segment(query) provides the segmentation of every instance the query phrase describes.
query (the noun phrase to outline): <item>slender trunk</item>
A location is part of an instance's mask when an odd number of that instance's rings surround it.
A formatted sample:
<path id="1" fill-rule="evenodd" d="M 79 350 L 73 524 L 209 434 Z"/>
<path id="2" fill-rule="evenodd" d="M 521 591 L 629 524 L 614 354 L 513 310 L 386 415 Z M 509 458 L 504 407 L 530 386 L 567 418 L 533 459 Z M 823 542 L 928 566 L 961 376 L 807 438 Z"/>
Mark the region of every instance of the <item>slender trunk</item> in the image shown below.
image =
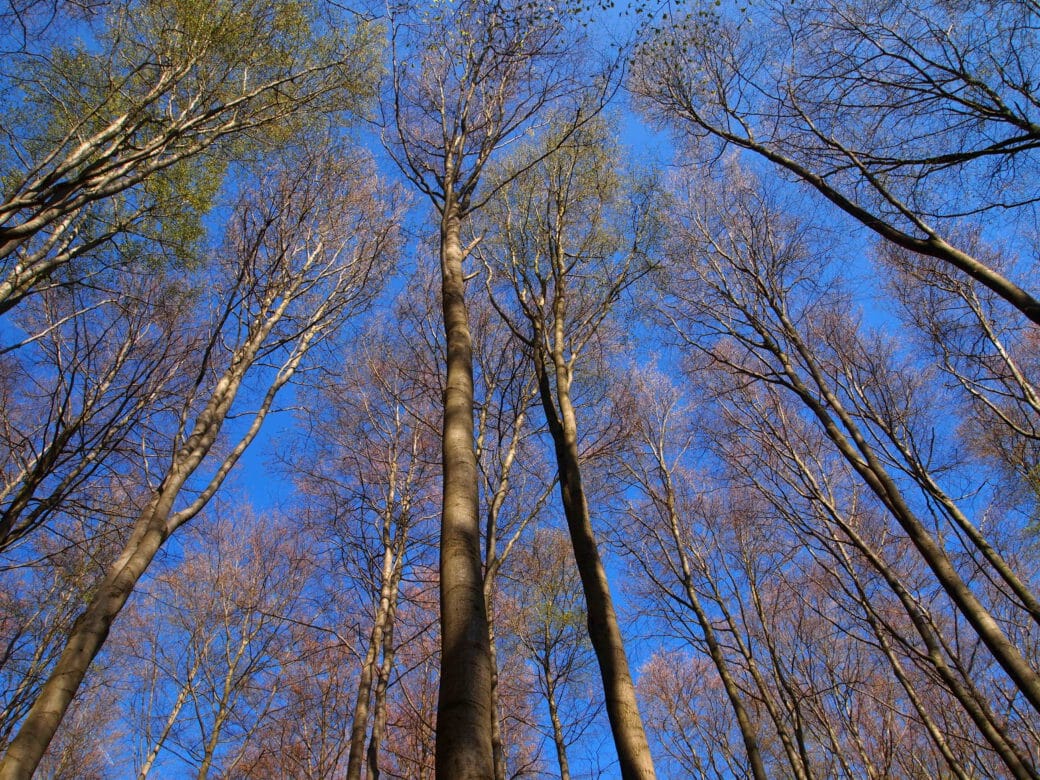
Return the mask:
<path id="1" fill-rule="evenodd" d="M 733 645 L 743 658 L 747 669 L 758 690 L 758 699 L 765 708 L 775 729 L 792 772 L 792 776 L 798 780 L 809 780 L 808 769 L 804 766 L 800 752 L 792 740 L 790 731 L 764 675 L 760 669 L 752 648 L 741 637 L 741 628 L 737 620 L 727 606 L 725 598 L 716 582 L 710 576 L 706 581 L 712 592 L 710 597 L 715 603 L 725 623 Z M 703 561 L 699 561 L 699 567 L 707 571 Z M 743 605 L 738 603 L 738 609 L 743 610 Z"/>
<path id="2" fill-rule="evenodd" d="M 395 558 L 392 570 L 385 624 L 381 639 L 381 650 L 382 656 L 377 672 L 372 709 L 372 728 L 367 749 L 367 776 L 369 780 L 378 780 L 380 774 L 379 765 L 379 754 L 385 733 L 387 718 L 386 695 L 395 656 L 394 639 L 394 632 L 399 590 L 404 568 L 404 554 L 407 541 L 407 528 L 399 528 L 394 547 Z"/>
<path id="3" fill-rule="evenodd" d="M 499 704 L 499 678 L 494 616 L 493 611 L 489 610 L 488 616 L 489 630 L 489 646 L 491 657 L 492 678 L 491 683 L 491 703 L 493 716 L 491 726 L 492 749 L 493 753 L 494 775 L 495 780 L 506 780 L 506 764 L 502 740 L 500 711 Z M 493 582 L 493 578 L 489 578 L 488 583 Z M 491 603 L 490 597 L 487 603 Z"/>
<path id="4" fill-rule="evenodd" d="M 564 738 L 563 728 L 559 716 L 556 694 L 556 687 L 554 683 L 552 671 L 546 658 L 542 667 L 543 679 L 546 689 L 546 697 L 553 731 L 553 735 L 560 771 L 560 780 L 570 780 L 569 764 L 566 753 L 566 744 Z"/>
<path id="5" fill-rule="evenodd" d="M 440 253 L 447 370 L 444 394 L 443 445 L 443 503 L 440 554 L 440 567 L 442 652 L 437 724 L 436 773 L 439 780 L 485 780 L 493 776 L 491 688 L 492 674 L 480 547 L 477 462 L 474 449 L 472 343 L 465 300 L 465 285 L 462 266 L 464 254 L 460 241 L 462 210 L 450 196 L 443 206 Z"/>
<path id="6" fill-rule="evenodd" d="M 554 442 L 559 475 L 561 498 L 586 601 L 589 636 L 599 665 L 604 691 L 606 708 L 624 780 L 647 780 L 655 777 L 654 767 L 639 711 L 634 688 L 605 572 L 592 527 L 580 472 L 576 419 L 570 396 L 569 370 L 562 360 L 562 334 L 557 334 L 555 356 L 557 397 L 554 401 L 544 363 L 537 356 L 540 396 Z M 557 318 L 558 326 L 562 329 L 562 318 Z"/>
<path id="7" fill-rule="evenodd" d="M 729 669 L 724 652 L 718 640 L 712 623 L 702 605 L 693 584 L 692 570 L 681 534 L 671 473 L 667 468 L 662 451 L 655 448 L 654 453 L 658 468 L 663 476 L 666 506 L 670 523 L 670 530 L 679 560 L 682 574 L 684 591 L 689 605 L 695 615 L 703 633 L 706 647 L 719 675 L 737 721 L 748 758 L 750 769 L 755 780 L 766 780 L 767 776 L 760 752 L 755 728 L 744 706 L 739 688 Z"/>
<path id="8" fill-rule="evenodd" d="M 112 625 L 136 585 L 169 535 L 203 508 L 256 435 L 278 391 L 291 377 L 316 331 L 306 331 L 299 341 L 304 347 L 293 354 L 267 392 L 248 430 L 225 458 L 201 494 L 186 508 L 173 515 L 173 505 L 184 484 L 213 447 L 245 375 L 261 346 L 287 307 L 291 296 L 287 295 L 267 320 L 258 323 L 235 354 L 228 368 L 216 383 L 211 397 L 197 417 L 192 432 L 176 452 L 155 496 L 135 523 L 133 532 L 83 612 L 74 624 L 62 653 L 0 763 L 0 780 L 20 780 L 33 774 L 55 734 L 90 665 L 105 641 Z"/>
<path id="9" fill-rule="evenodd" d="M 757 622 L 762 627 L 761 641 L 765 648 L 777 687 L 779 701 L 786 711 L 802 769 L 808 780 L 813 777 L 812 763 L 809 757 L 801 705 L 802 695 L 791 682 L 782 663 L 782 655 L 777 649 L 769 621 L 770 611 L 766 609 L 762 601 L 753 561 L 748 556 L 747 551 L 742 549 L 741 556 L 748 587 Z"/>
<path id="10" fill-rule="evenodd" d="M 871 601 L 857 578 L 852 577 L 861 608 L 868 623 L 878 642 L 878 646 L 885 656 L 896 678 L 939 752 L 942 756 L 952 776 L 960 780 L 969 780 L 953 754 L 945 736 L 929 714 L 922 700 L 891 646 L 885 631 L 873 608 Z M 853 569 L 843 545 L 838 545 L 845 571 L 852 573 Z"/>
<path id="11" fill-rule="evenodd" d="M 377 674 L 377 666 L 378 656 L 383 647 L 383 641 L 391 611 L 391 601 L 397 596 L 392 591 L 395 585 L 393 581 L 396 563 L 394 559 L 394 549 L 389 546 L 384 549 L 381 590 L 368 646 L 359 679 L 352 722 L 346 780 L 360 780 L 361 776 L 366 734 L 368 729 L 370 705 L 373 681 Z"/>
<path id="12" fill-rule="evenodd" d="M 851 545 L 862 554 L 871 567 L 879 574 L 899 601 L 925 647 L 925 653 L 915 653 L 922 663 L 926 659 L 940 680 L 945 683 L 951 696 L 960 704 L 992 748 L 1015 777 L 1023 780 L 1038 776 L 1029 765 L 1029 760 L 1010 740 L 986 704 L 986 700 L 974 686 L 972 676 L 958 664 L 955 670 L 946 661 L 947 654 L 956 661 L 956 657 L 947 652 L 930 616 L 907 590 L 898 575 L 881 556 L 842 515 L 817 481 L 812 472 L 795 450 L 791 450 L 792 456 L 811 491 L 811 495 L 826 512 L 829 519 L 846 537 Z M 857 578 L 852 577 L 872 626 L 876 620 L 880 629 L 884 624 L 861 589 Z M 840 559 L 848 572 L 850 566 L 844 549 L 839 542 Z M 944 751 L 945 739 L 940 736 L 936 743 L 948 761 L 948 746 Z M 822 540 L 822 536 L 811 529 L 805 530 Z M 878 634 L 880 643 L 882 634 Z"/>
<path id="13" fill-rule="evenodd" d="M 200 667 L 203 654 L 199 652 L 189 671 L 187 679 L 181 687 L 173 706 L 170 711 L 159 734 L 151 746 L 147 755 L 137 775 L 137 780 L 146 780 L 156 759 L 171 731 L 182 709 L 188 698 L 190 691 Z"/>
<path id="14" fill-rule="evenodd" d="M 541 498 L 536 502 L 535 509 L 528 514 L 528 519 L 521 521 L 502 553 L 498 553 L 498 518 L 509 490 L 511 469 L 515 460 L 526 412 L 521 411 L 514 420 L 509 446 L 501 463 L 501 479 L 489 501 L 485 534 L 484 596 L 488 609 L 489 643 L 492 673 L 491 689 L 492 723 L 492 744 L 495 780 L 506 780 L 507 769 L 502 737 L 502 730 L 499 694 L 499 672 L 496 639 L 494 596 L 497 585 L 497 573 L 523 529 L 541 503 Z M 532 398 L 526 390 L 519 408 L 525 409 Z M 545 494 L 551 491 L 550 485 Z"/>
<path id="15" fill-rule="evenodd" d="M 387 722 L 386 692 L 389 685 L 395 654 L 393 641 L 394 629 L 394 621 L 397 606 L 395 598 L 390 607 L 391 611 L 387 628 L 383 635 L 382 658 L 375 687 L 372 716 L 373 724 L 367 751 L 367 780 L 380 780 L 379 754 L 385 734 Z M 395 591 L 400 581 L 403 565 L 403 558 L 398 567 L 396 578 Z"/>
<path id="16" fill-rule="evenodd" d="M 779 316 L 789 338 L 802 357 L 823 401 L 807 387 L 789 357 L 771 336 L 764 335 L 768 348 L 780 361 L 794 391 L 820 422 L 825 432 L 846 460 L 859 474 L 904 530 L 947 594 L 1016 686 L 1036 711 L 1040 713 L 1040 676 L 961 577 L 945 550 L 927 530 L 909 506 L 895 481 L 884 467 L 853 419 L 831 390 L 811 351 L 806 348 L 797 331 L 784 313 Z"/>

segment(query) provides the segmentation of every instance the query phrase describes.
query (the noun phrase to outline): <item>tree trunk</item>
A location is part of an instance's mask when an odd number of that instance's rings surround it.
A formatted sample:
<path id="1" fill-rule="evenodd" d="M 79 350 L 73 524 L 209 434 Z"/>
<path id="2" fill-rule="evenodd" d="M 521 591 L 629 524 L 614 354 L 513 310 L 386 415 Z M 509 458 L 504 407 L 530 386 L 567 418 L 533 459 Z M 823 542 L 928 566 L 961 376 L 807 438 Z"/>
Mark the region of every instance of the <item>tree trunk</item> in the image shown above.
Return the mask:
<path id="1" fill-rule="evenodd" d="M 1040 712 L 1040 676 L 963 579 L 944 549 L 929 532 L 909 506 L 897 484 L 874 451 L 850 414 L 834 394 L 812 352 L 806 347 L 793 323 L 784 315 L 780 319 L 784 334 L 796 348 L 816 386 L 818 395 L 806 385 L 782 347 L 768 333 L 763 335 L 768 347 L 778 358 L 794 392 L 818 419 L 826 434 L 849 464 L 861 477 L 903 529 L 952 601 L 1036 712 Z"/>
<path id="2" fill-rule="evenodd" d="M 679 518 L 671 472 L 667 468 L 663 452 L 655 447 L 654 452 L 657 467 L 661 474 L 670 529 L 680 565 L 683 586 L 689 607 L 693 610 L 704 636 L 705 645 L 718 673 L 738 724 L 747 755 L 750 769 L 755 780 L 767 780 L 767 775 L 758 745 L 756 730 L 744 705 L 739 687 L 730 671 L 724 651 L 719 642 L 711 620 L 703 608 L 693 583 L 693 573 L 679 526 Z"/>
<path id="3" fill-rule="evenodd" d="M 648 780 L 656 775 L 638 708 L 635 692 L 609 588 L 607 576 L 598 552 L 581 478 L 575 413 L 570 395 L 570 372 L 563 359 L 563 335 L 557 333 L 555 355 L 557 400 L 553 400 L 549 377 L 542 356 L 536 356 L 540 395 L 554 443 L 559 475 L 561 498 L 586 601 L 589 636 L 597 658 L 603 685 L 606 708 L 624 780 Z M 557 317 L 557 327 L 562 329 L 562 318 Z"/>
<path id="4" fill-rule="evenodd" d="M 138 531 L 131 538 L 119 559 L 113 565 L 86 608 L 74 624 L 65 648 L 0 763 L 0 780 L 25 780 L 32 776 L 55 734 L 90 665 L 102 646 L 115 619 L 167 536 L 166 520 L 180 485 L 163 488 L 138 521 Z"/>
<path id="5" fill-rule="evenodd" d="M 446 343 L 447 373 L 444 394 L 443 446 L 443 501 L 440 558 L 442 656 L 437 718 L 436 773 L 439 780 L 484 780 L 493 777 L 491 686 L 492 673 L 481 560 L 477 462 L 474 449 L 472 343 L 465 300 L 465 284 L 462 267 L 464 256 L 460 241 L 462 210 L 450 196 L 442 207 L 441 232 L 442 303 Z"/>
<path id="6" fill-rule="evenodd" d="M 372 717 L 373 723 L 367 751 L 367 780 L 380 780 L 379 754 L 385 734 L 387 722 L 386 692 L 389 684 L 395 653 L 393 641 L 394 629 L 394 621 L 397 606 L 395 600 L 391 605 L 391 613 L 388 624 L 383 636 L 382 658 L 375 687 Z M 399 583 L 404 562 L 399 561 L 396 580 Z"/>
<path id="7" fill-rule="evenodd" d="M 499 693 L 499 683 L 498 662 L 495 631 L 494 612 L 489 610 L 488 618 L 489 624 L 489 645 L 492 666 L 491 695 L 492 716 L 491 729 L 494 775 L 494 780 L 506 780 L 506 766 L 504 750 L 502 741 Z M 487 604 L 492 603 L 489 597 Z"/>
<path id="8" fill-rule="evenodd" d="M 378 656 L 384 647 L 384 638 L 389 623 L 393 618 L 392 602 L 396 600 L 396 570 L 398 562 L 395 558 L 395 548 L 387 544 L 384 550 L 381 589 L 370 637 L 369 646 L 361 669 L 352 721 L 351 734 L 347 771 L 347 780 L 360 780 L 368 725 L 373 682 L 377 675 Z"/>
<path id="9" fill-rule="evenodd" d="M 570 780 L 569 764 L 566 753 L 566 746 L 562 724 L 559 716 L 555 685 L 553 679 L 552 671 L 549 666 L 547 657 L 542 667 L 543 678 L 546 688 L 546 696 L 553 732 L 553 737 L 557 755 L 560 772 L 560 780 Z"/>
<path id="10" fill-rule="evenodd" d="M 166 740 L 171 732 L 184 705 L 187 701 L 191 689 L 201 664 L 202 654 L 196 656 L 188 673 L 187 679 L 181 687 L 173 706 L 170 711 L 159 734 L 150 747 L 138 773 L 137 780 L 146 780 Z"/>

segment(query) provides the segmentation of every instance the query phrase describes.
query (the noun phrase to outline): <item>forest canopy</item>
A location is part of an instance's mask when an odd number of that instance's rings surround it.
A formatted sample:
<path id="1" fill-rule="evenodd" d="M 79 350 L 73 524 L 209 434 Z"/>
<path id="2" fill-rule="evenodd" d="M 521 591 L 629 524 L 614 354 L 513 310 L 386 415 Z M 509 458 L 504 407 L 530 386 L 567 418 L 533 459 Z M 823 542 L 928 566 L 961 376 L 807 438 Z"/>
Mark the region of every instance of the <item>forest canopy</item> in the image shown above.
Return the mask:
<path id="1" fill-rule="evenodd" d="M 615 3 L 472 0 L 378 4 L 285 0 L 10 0 L 0 11 L 0 741 L 0 778 L 583 778 L 1040 778 L 1040 45 L 1040 5 L 1027 1 L 898 3 L 893 0 Z"/>

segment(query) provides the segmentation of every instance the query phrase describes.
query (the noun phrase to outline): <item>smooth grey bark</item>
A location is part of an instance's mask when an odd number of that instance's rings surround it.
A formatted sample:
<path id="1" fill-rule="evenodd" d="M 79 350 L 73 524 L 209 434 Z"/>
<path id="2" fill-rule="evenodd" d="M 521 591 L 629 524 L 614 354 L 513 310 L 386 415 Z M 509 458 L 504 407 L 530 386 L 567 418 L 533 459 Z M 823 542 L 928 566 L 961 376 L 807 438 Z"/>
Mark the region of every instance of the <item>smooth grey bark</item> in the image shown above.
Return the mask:
<path id="1" fill-rule="evenodd" d="M 494 776 L 491 724 L 493 717 L 490 694 L 493 675 L 484 589 L 480 543 L 481 534 L 478 495 L 478 473 L 474 442 L 473 348 L 465 299 L 465 284 L 462 265 L 465 256 L 460 239 L 462 210 L 449 193 L 443 206 L 440 227 L 440 256 L 442 276 L 442 304 L 446 344 L 446 370 L 443 429 L 443 500 L 440 561 L 442 650 L 436 749 L 436 774 L 442 780 L 485 780 Z"/>

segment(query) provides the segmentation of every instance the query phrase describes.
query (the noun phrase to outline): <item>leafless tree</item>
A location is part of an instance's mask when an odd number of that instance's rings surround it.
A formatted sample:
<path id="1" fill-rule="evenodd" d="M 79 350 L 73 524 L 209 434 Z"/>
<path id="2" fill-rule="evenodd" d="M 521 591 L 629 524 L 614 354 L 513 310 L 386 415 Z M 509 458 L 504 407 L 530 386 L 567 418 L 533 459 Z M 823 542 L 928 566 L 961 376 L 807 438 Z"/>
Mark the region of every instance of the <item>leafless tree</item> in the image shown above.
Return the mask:
<path id="1" fill-rule="evenodd" d="M 30 773 L 40 760 L 62 717 L 127 598 L 167 538 L 204 509 L 259 430 L 281 389 L 290 381 L 310 347 L 369 302 L 393 247 L 394 227 L 370 173 L 348 157 L 339 162 L 323 156 L 291 161 L 292 172 L 271 176 L 265 185 L 248 191 L 234 216 L 212 282 L 212 318 L 191 391 L 176 414 L 172 450 L 158 455 L 158 478 L 149 500 L 70 633 L 66 646 L 0 764 L 0 776 L 15 777 Z M 234 444 L 224 452 L 215 446 L 226 421 L 241 408 L 236 402 L 247 376 L 263 382 L 253 411 L 242 410 L 246 420 Z"/>
<path id="2" fill-rule="evenodd" d="M 92 289 L 50 290 L 19 311 L 16 320 L 38 334 L 30 347 L 5 355 L 4 404 L 0 417 L 0 551 L 9 550 L 55 518 L 81 507 L 85 515 L 91 509 L 91 496 L 104 491 L 104 482 L 114 475 L 135 471 L 135 436 L 154 421 L 158 411 L 188 389 L 185 376 L 192 351 L 200 346 L 190 327 L 192 298 L 181 277 L 129 272 Z"/>
<path id="3" fill-rule="evenodd" d="M 1031 223 L 1037 196 L 1032 184 L 1040 135 L 1040 105 L 1034 83 L 1036 8 L 1032 2 L 994 2 L 984 8 L 947 2 L 909 6 L 890 0 L 863 0 L 851 3 L 823 1 L 793 5 L 776 1 L 756 6 L 745 14 L 695 14 L 658 26 L 645 42 L 635 86 L 652 112 L 687 137 L 705 136 L 760 156 L 803 183 L 882 238 L 906 250 L 940 260 L 994 292 L 1034 323 L 1040 323 L 1040 300 L 1027 286 L 1037 267 L 1026 262 L 1006 273 L 964 241 L 959 222 L 1007 224 L 1006 215 Z"/>
<path id="4" fill-rule="evenodd" d="M 574 68 L 577 55 L 584 53 L 581 33 L 555 5 L 505 1 L 468 0 L 448 7 L 395 6 L 390 9 L 392 84 L 383 110 L 388 122 L 387 146 L 405 175 L 429 199 L 437 214 L 446 369 L 443 430 L 443 507 L 441 539 L 442 647 L 437 747 L 438 776 L 445 778 L 493 777 L 494 771 L 491 689 L 493 676 L 480 549 L 479 475 L 474 446 L 473 342 L 466 298 L 465 261 L 472 247 L 462 245 L 462 224 L 518 171 L 503 168 L 497 181 L 488 177 L 488 162 L 506 146 L 545 120 L 549 108 L 579 117 L 595 114 L 612 82 L 608 77 L 596 84 Z"/>
<path id="5" fill-rule="evenodd" d="M 535 668 L 538 690 L 548 710 L 550 723 L 549 734 L 555 749 L 560 778 L 569 780 L 571 773 L 568 751 L 590 726 L 602 704 L 591 690 L 596 660 L 585 630 L 585 614 L 580 580 L 574 567 L 568 538 L 561 533 L 546 529 L 537 529 L 529 543 L 518 551 L 514 562 L 519 578 L 507 585 L 509 609 L 507 620 L 527 661 Z"/>
<path id="6" fill-rule="evenodd" d="M 551 140 L 548 153 L 536 148 L 522 151 L 538 162 L 509 183 L 486 211 L 487 242 L 478 250 L 486 266 L 488 292 L 531 361 L 542 406 L 554 444 L 560 482 L 560 493 L 586 598 L 590 636 L 598 658 L 608 713 L 624 777 L 652 777 L 653 765 L 640 717 L 624 646 L 590 514 L 582 476 L 582 460 L 573 387 L 577 368 L 607 330 L 600 328 L 623 291 L 646 270 L 645 254 L 653 222 L 647 205 L 648 191 L 634 187 L 631 201 L 617 173 L 611 169 L 606 125 L 598 121 L 570 131 L 562 144 Z"/>
<path id="7" fill-rule="evenodd" d="M 939 626 L 921 612 L 905 582 L 875 557 L 873 564 L 909 614 L 948 686 L 961 691 L 955 695 L 1010 771 L 1017 777 L 1033 776 L 1032 759 L 991 710 L 1000 696 L 1021 696 L 1034 712 L 1017 714 L 1028 722 L 1036 715 L 1035 671 L 1029 648 L 1035 627 L 1035 600 L 1025 571 L 998 536 L 983 531 L 971 521 L 964 506 L 942 488 L 943 474 L 953 467 L 944 463 L 938 424 L 928 418 L 935 401 L 925 373 L 912 374 L 901 365 L 898 351 L 880 334 L 860 334 L 835 283 L 813 269 L 817 263 L 805 226 L 765 203 L 749 176 L 731 168 L 729 187 L 703 182 L 696 206 L 689 200 L 675 226 L 678 276 L 684 277 L 673 313 L 686 343 L 732 374 L 735 388 L 748 387 L 748 379 L 797 402 L 823 435 L 814 446 L 826 441 L 904 534 L 955 611 L 954 627 L 963 619 L 1003 670 L 1016 693 L 979 694 L 968 675 L 961 677 L 947 668 L 965 657 L 956 648 L 962 628 Z M 684 242 L 695 234 L 703 243 L 696 248 Z M 860 544 L 856 549 L 869 557 L 872 553 Z"/>
<path id="8" fill-rule="evenodd" d="M 238 773 L 254 738 L 281 707 L 282 687 L 294 677 L 300 649 L 290 623 L 301 611 L 303 590 L 312 574 L 312 554 L 302 537 L 291 534 L 288 519 L 257 515 L 246 505 L 233 509 L 217 506 L 208 521 L 193 527 L 194 533 L 185 538 L 185 559 L 153 577 L 132 602 L 127 618 L 110 649 L 126 658 L 132 669 L 132 723 L 143 725 L 138 778 L 148 777 L 164 750 L 172 750 L 203 779 L 218 769 L 221 774 Z"/>

